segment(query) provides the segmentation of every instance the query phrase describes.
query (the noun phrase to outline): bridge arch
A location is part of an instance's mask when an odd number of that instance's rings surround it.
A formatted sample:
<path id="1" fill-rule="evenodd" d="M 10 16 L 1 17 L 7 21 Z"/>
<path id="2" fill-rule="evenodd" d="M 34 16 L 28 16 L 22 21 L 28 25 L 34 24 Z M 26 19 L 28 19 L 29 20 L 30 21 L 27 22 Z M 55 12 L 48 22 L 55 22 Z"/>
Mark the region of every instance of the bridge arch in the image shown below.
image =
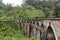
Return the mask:
<path id="1" fill-rule="evenodd" d="M 46 40 L 57 40 L 56 33 L 54 28 L 50 26 L 48 26 L 46 32 Z"/>

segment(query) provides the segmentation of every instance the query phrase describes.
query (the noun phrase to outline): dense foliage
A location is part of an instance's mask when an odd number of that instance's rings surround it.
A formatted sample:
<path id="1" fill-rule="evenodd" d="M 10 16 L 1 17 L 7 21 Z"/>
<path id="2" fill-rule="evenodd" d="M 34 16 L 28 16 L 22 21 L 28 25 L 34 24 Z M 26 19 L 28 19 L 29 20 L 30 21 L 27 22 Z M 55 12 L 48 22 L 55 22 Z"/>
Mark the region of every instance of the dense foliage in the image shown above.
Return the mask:
<path id="1" fill-rule="evenodd" d="M 30 39 L 25 36 L 27 35 L 23 33 L 25 33 L 21 28 L 20 30 L 19 20 L 22 19 L 27 19 L 40 18 L 49 18 L 56 17 L 54 18 L 60 17 L 60 1 L 47 1 L 46 3 L 46 1 L 32 0 L 28 1 L 30 0 L 27 0 L 25 4 L 24 2 L 24 4 L 22 7 L 16 6 L 17 7 L 12 7 L 11 4 L 8 4 L 6 5 L 2 3 L 1 5 L 0 3 L 0 40 L 36 40 L 36 37 L 34 37 L 30 38 Z"/>
<path id="2" fill-rule="evenodd" d="M 47 1 L 43 0 L 44 1 L 36 0 L 26 0 L 25 5 L 31 5 L 36 8 L 41 10 L 44 11 L 45 15 L 46 18 L 50 17 L 48 18 L 52 17 L 56 17 L 54 18 L 58 17 L 59 19 L 60 15 L 60 12 L 59 14 L 60 8 L 60 0 L 52 0 L 54 1 L 50 0 Z"/>
<path id="3" fill-rule="evenodd" d="M 20 28 L 19 24 L 14 21 L 0 21 L 0 40 L 36 40 L 36 38 L 37 37 L 33 36 L 30 38 L 27 37 L 25 33 L 24 35 L 24 31 L 21 29 Z"/>
<path id="4" fill-rule="evenodd" d="M 30 38 L 27 37 L 23 29 L 20 29 L 19 20 L 22 19 L 26 19 L 31 17 L 28 17 L 27 13 L 30 13 L 26 11 L 29 9 L 26 7 L 18 7 L 20 6 L 16 7 L 12 7 L 9 3 L 9 5 L 1 4 L 0 9 L 0 40 L 36 40 L 36 37 L 34 36 Z M 35 8 L 34 7 L 34 9 L 35 9 Z M 26 10 L 25 11 L 25 9 L 26 9 Z M 32 11 L 31 10 L 31 12 L 32 12 Z M 31 15 L 30 14 L 30 16 L 31 16 Z"/>

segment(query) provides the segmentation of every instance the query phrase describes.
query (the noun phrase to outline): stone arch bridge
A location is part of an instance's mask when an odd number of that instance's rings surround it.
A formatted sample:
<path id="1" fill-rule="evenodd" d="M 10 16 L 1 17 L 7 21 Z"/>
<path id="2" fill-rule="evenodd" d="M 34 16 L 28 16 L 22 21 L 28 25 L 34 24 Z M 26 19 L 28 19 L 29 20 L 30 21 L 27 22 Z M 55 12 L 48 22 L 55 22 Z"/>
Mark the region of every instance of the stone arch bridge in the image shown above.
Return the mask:
<path id="1" fill-rule="evenodd" d="M 20 23 L 21 28 L 25 28 L 24 29 L 28 37 L 30 37 L 34 35 L 36 35 L 37 39 L 38 40 L 60 40 L 60 18 L 41 18 L 39 19 L 33 19 L 25 20 L 21 20 L 19 21 Z"/>

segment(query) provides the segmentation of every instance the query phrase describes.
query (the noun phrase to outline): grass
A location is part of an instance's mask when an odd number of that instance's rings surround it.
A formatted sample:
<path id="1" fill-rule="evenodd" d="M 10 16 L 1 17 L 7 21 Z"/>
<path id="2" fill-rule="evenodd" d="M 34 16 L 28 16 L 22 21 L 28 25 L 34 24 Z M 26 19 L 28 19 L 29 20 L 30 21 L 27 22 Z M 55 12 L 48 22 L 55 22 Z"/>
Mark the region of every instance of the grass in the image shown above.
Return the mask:
<path id="1" fill-rule="evenodd" d="M 0 40 L 36 40 L 36 37 L 34 36 L 30 37 L 32 38 L 28 38 L 28 37 L 23 35 L 21 31 L 17 31 L 15 35 L 11 36 L 6 36 L 0 35 Z"/>

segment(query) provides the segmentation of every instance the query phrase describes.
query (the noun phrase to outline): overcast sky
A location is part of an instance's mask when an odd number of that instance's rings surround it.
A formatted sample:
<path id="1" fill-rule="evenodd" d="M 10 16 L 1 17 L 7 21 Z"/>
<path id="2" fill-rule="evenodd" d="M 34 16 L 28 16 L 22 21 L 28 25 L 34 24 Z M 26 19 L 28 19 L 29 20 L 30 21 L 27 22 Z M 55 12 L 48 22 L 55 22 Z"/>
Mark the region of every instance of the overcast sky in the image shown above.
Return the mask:
<path id="1" fill-rule="evenodd" d="M 10 4 L 14 5 L 12 6 L 21 5 L 23 1 L 24 0 L 3 0 L 3 3 L 8 4 L 6 3 Z"/>

